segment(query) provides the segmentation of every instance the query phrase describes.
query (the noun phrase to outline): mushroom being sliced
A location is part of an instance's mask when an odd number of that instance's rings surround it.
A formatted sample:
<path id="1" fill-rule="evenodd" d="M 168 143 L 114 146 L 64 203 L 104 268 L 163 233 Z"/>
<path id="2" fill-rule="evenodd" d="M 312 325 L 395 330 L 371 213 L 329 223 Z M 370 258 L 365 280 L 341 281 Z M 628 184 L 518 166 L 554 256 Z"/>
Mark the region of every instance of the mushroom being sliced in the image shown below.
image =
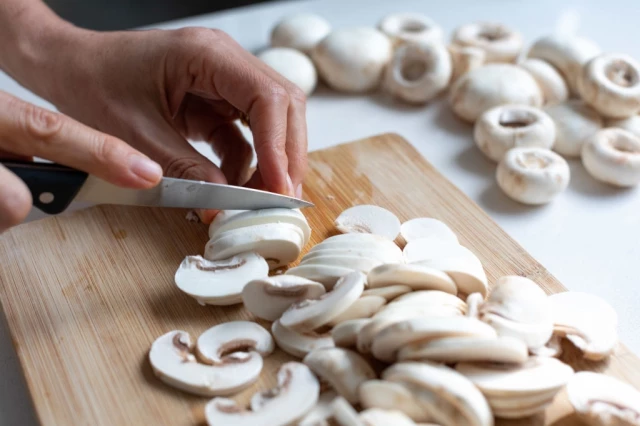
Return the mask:
<path id="1" fill-rule="evenodd" d="M 345 321 L 369 318 L 379 311 L 381 307 L 385 305 L 386 301 L 383 297 L 377 296 L 362 296 L 354 302 L 350 307 L 332 319 L 328 324 L 330 326 L 335 326 Z"/>
<path id="2" fill-rule="evenodd" d="M 238 228 L 262 224 L 277 223 L 286 223 L 298 226 L 304 235 L 304 243 L 308 242 L 311 234 L 311 230 L 305 216 L 301 213 L 300 209 L 273 208 L 272 209 L 252 210 L 225 210 L 218 213 L 209 227 L 209 238 L 212 239 L 223 232 Z"/>
<path id="3" fill-rule="evenodd" d="M 349 268 L 325 265 L 301 265 L 287 270 L 284 275 L 293 275 L 305 278 L 323 284 L 326 290 L 330 290 L 333 289 L 338 280 L 342 277 L 355 271 L 353 269 Z"/>
<path id="4" fill-rule="evenodd" d="M 239 254 L 228 259 L 213 261 L 206 260 L 200 256 L 187 256 L 180 265 L 175 275 L 174 279 L 178 288 L 195 299 L 202 304 L 228 305 L 242 302 L 241 293 L 245 285 L 252 280 L 267 276 L 270 268 L 264 258 L 255 253 L 248 252 Z"/>
<path id="5" fill-rule="evenodd" d="M 233 394 L 253 384 L 259 377 L 263 364 L 262 358 L 258 352 L 238 353 L 222 358 L 218 365 L 209 365 L 198 363 L 193 353 L 193 345 L 189 333 L 179 330 L 174 330 L 161 336 L 154 341 L 149 352 L 149 360 L 155 375 L 162 381 L 171 386 L 190 393 L 205 396 L 216 396 Z"/>
<path id="6" fill-rule="evenodd" d="M 389 286 L 373 288 L 369 288 L 363 292 L 362 297 L 371 295 L 380 296 L 386 299 L 387 303 L 388 302 L 404 294 L 410 293 L 413 289 L 406 285 L 389 285 Z"/>
<path id="7" fill-rule="evenodd" d="M 453 294 L 457 294 L 457 288 L 453 279 L 443 272 L 439 270 L 421 265 L 415 264 L 385 264 L 376 267 L 369 271 L 367 278 L 369 288 L 375 288 L 384 287 L 392 285 L 405 285 L 414 290 L 437 290 Z"/>
<path id="8" fill-rule="evenodd" d="M 528 350 L 526 345 L 520 340 L 508 337 L 488 338 L 466 337 L 450 337 L 424 342 L 419 342 L 405 346 L 398 351 L 398 360 L 430 361 L 451 364 L 461 362 L 483 362 L 520 364 L 526 361 L 528 357 Z"/>
<path id="9" fill-rule="evenodd" d="M 335 346 L 340 347 L 348 348 L 356 346 L 358 335 L 362 328 L 372 320 L 366 318 L 364 319 L 353 319 L 342 322 L 333 327 L 331 333 Z"/>
<path id="10" fill-rule="evenodd" d="M 435 239 L 452 242 L 453 243 L 458 243 L 458 239 L 455 233 L 442 221 L 432 218 L 414 218 L 401 224 L 400 234 L 407 243 L 415 240 L 424 239 Z"/>
<path id="11" fill-rule="evenodd" d="M 332 336 L 328 333 L 323 334 L 315 332 L 300 333 L 282 326 L 279 320 L 272 323 L 271 331 L 277 346 L 285 352 L 299 358 L 304 358 L 310 352 L 317 349 L 329 347 L 334 347 L 334 342 Z"/>
<path id="12" fill-rule="evenodd" d="M 406 386 L 402 384 L 384 380 L 370 380 L 361 384 L 359 389 L 360 403 L 366 409 L 376 408 L 400 411 L 416 422 L 425 422 L 431 420 L 430 411 L 424 408 Z"/>
<path id="13" fill-rule="evenodd" d="M 335 223 L 336 228 L 341 232 L 346 234 L 351 233 L 361 233 L 378 235 L 393 241 L 400 232 L 400 221 L 395 215 L 386 209 L 373 205 L 359 205 L 350 208 L 344 211 L 336 218 Z"/>
<path id="14" fill-rule="evenodd" d="M 320 283 L 293 275 L 280 275 L 272 277 L 265 277 L 251 281 L 242 289 L 242 300 L 246 309 L 257 317 L 271 321 L 275 321 L 293 304 L 306 299 L 316 299 L 326 293 L 325 287 Z"/>
<path id="15" fill-rule="evenodd" d="M 315 265 L 347 268 L 360 271 L 364 273 L 368 273 L 372 269 L 382 264 L 382 261 L 366 257 L 350 256 L 335 256 L 328 255 L 324 256 L 319 256 L 304 260 L 301 261 L 299 266 Z"/>
<path id="16" fill-rule="evenodd" d="M 262 393 L 264 397 L 260 409 L 256 411 L 250 411 L 239 407 L 235 401 L 225 398 L 215 398 L 205 406 L 205 415 L 207 422 L 210 426 L 216 426 L 220 425 L 231 426 L 280 425 L 291 424 L 304 416 L 317 403 L 320 391 L 320 384 L 308 367 L 303 364 L 295 362 L 290 362 L 282 365 L 277 375 L 278 383 L 277 387 Z"/>
<path id="17" fill-rule="evenodd" d="M 376 408 L 368 409 L 360 413 L 359 417 L 365 426 L 387 426 L 391 425 L 398 426 L 415 426 L 416 424 L 407 416 L 400 411 L 394 410 L 387 410 Z"/>
<path id="18" fill-rule="evenodd" d="M 233 321 L 222 323 L 210 328 L 201 334 L 197 340 L 197 352 L 201 360 L 208 364 L 218 365 L 225 362 L 224 357 L 235 352 L 246 352 L 253 351 L 258 352 L 261 356 L 266 356 L 272 353 L 274 349 L 274 343 L 270 333 L 261 326 L 253 322 L 247 321 Z"/>

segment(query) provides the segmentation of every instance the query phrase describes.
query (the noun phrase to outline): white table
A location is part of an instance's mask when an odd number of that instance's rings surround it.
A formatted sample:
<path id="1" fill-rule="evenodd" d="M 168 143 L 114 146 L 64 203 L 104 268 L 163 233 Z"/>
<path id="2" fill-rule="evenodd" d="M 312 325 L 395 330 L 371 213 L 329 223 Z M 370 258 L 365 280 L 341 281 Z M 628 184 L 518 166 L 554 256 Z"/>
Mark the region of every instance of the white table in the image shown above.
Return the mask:
<path id="1" fill-rule="evenodd" d="M 640 190 L 617 191 L 596 182 L 588 176 L 579 163 L 572 164 L 572 180 L 569 189 L 550 205 L 538 208 L 523 207 L 507 199 L 493 183 L 494 166 L 485 160 L 472 143 L 470 127 L 456 120 L 442 101 L 426 107 L 412 108 L 391 103 L 378 96 L 345 96 L 322 89 L 308 101 L 309 149 L 314 150 L 375 134 L 393 131 L 405 137 L 446 176 L 481 206 L 509 233 L 571 290 L 591 292 L 605 297 L 619 312 L 621 338 L 635 353 L 640 353 L 640 336 L 633 326 L 640 323 L 640 305 L 638 264 L 640 260 Z M 218 28 L 227 32 L 248 49 L 254 51 L 266 46 L 271 27 L 284 15 L 300 11 L 311 11 L 324 16 L 336 27 L 355 25 L 373 25 L 387 13 L 401 11 L 418 11 L 428 14 L 449 31 L 461 24 L 476 20 L 493 20 L 506 23 L 520 30 L 529 41 L 560 27 L 578 29 L 580 33 L 597 41 L 604 50 L 626 52 L 640 59 L 639 31 L 637 25 L 640 2 L 619 0 L 603 2 L 571 1 L 560 7 L 558 0 L 517 1 L 483 0 L 432 1 L 321 0 L 316 1 L 272 3 L 157 25 L 161 28 L 175 28 L 192 25 Z M 0 424 L 26 425 L 35 424 L 35 418 L 3 318 L 0 329 Z M 0 73 L 0 88 L 41 105 L 47 104 Z"/>

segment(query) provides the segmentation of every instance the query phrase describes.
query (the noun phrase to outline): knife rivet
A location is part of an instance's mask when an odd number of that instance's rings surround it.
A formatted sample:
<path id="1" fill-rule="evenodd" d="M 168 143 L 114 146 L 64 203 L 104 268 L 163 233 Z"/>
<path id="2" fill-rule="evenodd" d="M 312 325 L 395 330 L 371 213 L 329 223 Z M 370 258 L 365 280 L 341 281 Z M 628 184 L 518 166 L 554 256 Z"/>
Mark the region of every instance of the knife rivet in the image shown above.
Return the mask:
<path id="1" fill-rule="evenodd" d="M 55 198 L 54 196 L 55 195 L 50 192 L 43 192 L 45 193 L 41 193 L 38 198 L 41 204 L 49 204 L 53 202 Z"/>

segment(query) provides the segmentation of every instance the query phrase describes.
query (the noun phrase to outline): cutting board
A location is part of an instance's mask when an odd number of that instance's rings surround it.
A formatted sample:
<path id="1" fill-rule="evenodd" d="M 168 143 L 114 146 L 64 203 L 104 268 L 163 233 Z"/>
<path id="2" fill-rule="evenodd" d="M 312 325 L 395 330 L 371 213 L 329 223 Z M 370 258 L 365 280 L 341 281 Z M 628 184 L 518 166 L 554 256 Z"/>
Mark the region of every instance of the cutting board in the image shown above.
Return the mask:
<path id="1" fill-rule="evenodd" d="M 195 336 L 219 322 L 253 318 L 241 307 L 203 307 L 179 291 L 173 283 L 174 272 L 185 255 L 201 253 L 207 241 L 207 226 L 186 221 L 184 210 L 100 206 L 23 225 L 0 236 L 0 298 L 38 416 L 43 425 L 204 425 L 203 407 L 208 399 L 175 391 L 155 378 L 146 357 L 153 339 L 168 331 L 181 328 Z M 304 195 L 317 206 L 304 211 L 313 230 L 312 245 L 334 233 L 333 220 L 344 209 L 355 204 L 375 204 L 391 210 L 402 220 L 424 216 L 442 219 L 458 234 L 461 243 L 476 253 L 483 263 L 491 283 L 501 276 L 514 274 L 532 278 L 549 293 L 563 291 L 564 287 L 464 194 L 442 176 L 401 137 L 390 133 L 311 153 Z M 583 363 L 572 348 L 564 348 L 574 368 L 604 371 L 640 387 L 640 360 L 621 344 L 608 363 Z M 502 423 L 516 425 L 579 424 L 561 396 L 544 416 Z M 266 359 L 261 381 L 237 397 L 244 402 L 257 390 L 273 386 L 278 365 L 292 358 L 278 350 Z"/>

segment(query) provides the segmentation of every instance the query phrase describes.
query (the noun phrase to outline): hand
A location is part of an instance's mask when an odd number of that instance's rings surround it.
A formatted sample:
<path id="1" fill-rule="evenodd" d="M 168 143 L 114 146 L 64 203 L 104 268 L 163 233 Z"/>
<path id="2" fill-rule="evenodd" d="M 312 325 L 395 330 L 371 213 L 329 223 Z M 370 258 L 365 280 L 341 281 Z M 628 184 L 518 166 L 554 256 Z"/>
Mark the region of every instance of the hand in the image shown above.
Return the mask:
<path id="1" fill-rule="evenodd" d="M 134 188 L 147 188 L 155 186 L 163 176 L 160 166 L 121 140 L 92 129 L 60 114 L 30 104 L 0 91 L 0 158 L 28 160 L 35 156 L 86 171 L 117 185 Z M 0 164 L 0 232 L 22 222 L 30 210 L 32 202 L 31 195 L 25 184 L 16 176 Z"/>

